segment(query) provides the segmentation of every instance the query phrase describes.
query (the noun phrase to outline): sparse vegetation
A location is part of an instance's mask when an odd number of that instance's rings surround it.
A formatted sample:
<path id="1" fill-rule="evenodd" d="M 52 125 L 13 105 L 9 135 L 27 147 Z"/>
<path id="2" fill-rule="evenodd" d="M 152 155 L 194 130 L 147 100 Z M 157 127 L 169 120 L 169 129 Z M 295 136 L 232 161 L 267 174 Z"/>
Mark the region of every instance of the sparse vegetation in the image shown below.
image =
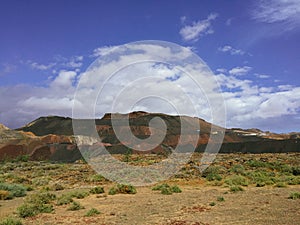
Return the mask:
<path id="1" fill-rule="evenodd" d="M 12 184 L 4 183 L 0 183 L 0 199 L 4 200 L 9 199 L 13 199 L 15 197 L 22 197 L 26 195 L 26 187 L 22 185 L 18 184 Z"/>
<path id="2" fill-rule="evenodd" d="M 217 199 L 217 201 L 222 202 L 226 201 L 225 200 L 223 196 L 218 196 Z"/>
<path id="3" fill-rule="evenodd" d="M 234 185 L 236 186 L 231 186 L 230 189 L 231 192 L 235 192 L 244 191 L 244 189 L 240 186 Z"/>
<path id="4" fill-rule="evenodd" d="M 17 208 L 17 212 L 21 218 L 34 216 L 40 213 L 49 213 L 53 211 L 53 207 L 50 203 L 57 198 L 56 197 L 55 195 L 48 192 L 44 192 L 42 193 L 34 194 L 26 198 L 24 204 Z"/>
<path id="5" fill-rule="evenodd" d="M 89 217 L 100 214 L 100 213 L 97 209 L 93 208 L 89 210 L 85 215 L 85 216 Z"/>
<path id="6" fill-rule="evenodd" d="M 151 189 L 154 191 L 160 190 L 161 192 L 161 194 L 167 195 L 171 195 L 173 193 L 181 193 L 182 191 L 177 185 L 171 186 L 165 183 L 159 185 L 157 185 Z"/>
<path id="7" fill-rule="evenodd" d="M 22 225 L 22 224 L 21 220 L 16 218 L 11 217 L 7 217 L 9 218 L 5 218 L 2 222 L 1 220 L 0 225 Z"/>
<path id="8" fill-rule="evenodd" d="M 290 194 L 288 198 L 290 199 L 297 200 L 295 199 L 300 199 L 300 192 L 294 192 L 290 193 Z"/>
<path id="9" fill-rule="evenodd" d="M 229 185 L 230 186 L 239 185 L 244 186 L 248 186 L 249 182 L 248 181 L 244 176 L 240 175 L 232 175 L 230 176 L 225 179 L 225 183 Z"/>
<path id="10" fill-rule="evenodd" d="M 220 167 L 218 166 L 211 166 L 209 167 L 204 171 L 202 176 L 206 178 L 207 181 L 220 181 L 222 180 L 222 176 L 220 174 Z"/>
<path id="11" fill-rule="evenodd" d="M 68 209 L 68 210 L 72 211 L 76 211 L 84 208 L 79 202 L 73 201 Z"/>
<path id="12" fill-rule="evenodd" d="M 99 186 L 92 188 L 90 191 L 91 194 L 99 194 L 104 193 L 104 188 Z"/>
<path id="13" fill-rule="evenodd" d="M 131 185 L 121 184 L 116 185 L 118 186 L 113 187 L 110 189 L 108 194 L 110 195 L 114 195 L 119 193 L 126 194 L 136 194 L 136 192 L 137 192 L 135 187 Z"/>
<path id="14" fill-rule="evenodd" d="M 215 206 L 217 204 L 214 202 L 209 203 L 210 206 Z"/>
<path id="15" fill-rule="evenodd" d="M 88 196 L 89 196 L 89 192 L 84 190 L 77 190 L 69 193 L 72 198 L 82 199 Z"/>

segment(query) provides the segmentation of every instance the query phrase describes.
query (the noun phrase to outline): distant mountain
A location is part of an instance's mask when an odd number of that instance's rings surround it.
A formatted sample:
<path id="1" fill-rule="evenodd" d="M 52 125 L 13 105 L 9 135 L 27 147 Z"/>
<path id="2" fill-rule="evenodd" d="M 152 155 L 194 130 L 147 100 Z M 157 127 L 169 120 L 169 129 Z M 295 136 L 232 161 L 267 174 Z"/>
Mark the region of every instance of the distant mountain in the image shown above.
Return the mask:
<path id="1" fill-rule="evenodd" d="M 174 116 L 158 113 L 150 113 L 138 111 L 127 114 L 105 114 L 103 118 L 94 120 L 96 125 L 95 127 L 101 139 L 101 143 L 92 143 L 96 146 L 100 144 L 105 147 L 111 153 L 125 153 L 129 149 L 116 136 L 114 129 L 118 130 L 122 133 L 126 132 L 125 120 L 129 115 L 129 120 L 131 131 L 135 136 L 141 139 L 145 139 L 153 133 L 160 135 L 164 135 L 163 131 L 158 128 L 149 130 L 149 122 L 152 118 L 158 117 L 165 121 L 167 132 L 163 140 L 158 146 L 153 149 L 138 153 L 161 153 L 167 151 L 171 151 L 178 145 L 179 137 L 183 140 L 180 144 L 181 149 L 195 149 L 199 152 L 203 152 L 211 135 L 224 135 L 223 141 L 220 151 L 222 153 L 241 152 L 245 153 L 282 152 L 295 152 L 300 151 L 300 137 L 299 133 L 282 134 L 276 134 L 268 132 L 264 132 L 258 129 L 242 129 L 238 128 L 226 129 L 216 126 L 199 118 L 184 116 Z M 50 116 L 48 117 L 41 117 L 26 125 L 16 130 L 10 130 L 0 125 L 0 159 L 7 157 L 14 157 L 20 154 L 28 154 L 33 159 L 45 159 L 65 161 L 72 161 L 81 157 L 73 136 L 72 119 L 68 117 Z M 81 137 L 82 143 L 91 141 L 90 137 Z M 129 137 L 126 143 L 134 146 L 134 140 Z M 140 147 L 149 147 L 149 143 L 145 140 Z M 117 121 L 117 126 L 112 128 L 112 120 Z M 87 120 L 79 120 L 83 127 Z M 212 138 L 212 144 L 219 144 L 214 142 L 215 138 Z M 185 122 L 183 127 L 180 120 Z M 198 139 L 197 144 L 192 142 Z M 210 133 L 213 126 L 214 132 Z"/>

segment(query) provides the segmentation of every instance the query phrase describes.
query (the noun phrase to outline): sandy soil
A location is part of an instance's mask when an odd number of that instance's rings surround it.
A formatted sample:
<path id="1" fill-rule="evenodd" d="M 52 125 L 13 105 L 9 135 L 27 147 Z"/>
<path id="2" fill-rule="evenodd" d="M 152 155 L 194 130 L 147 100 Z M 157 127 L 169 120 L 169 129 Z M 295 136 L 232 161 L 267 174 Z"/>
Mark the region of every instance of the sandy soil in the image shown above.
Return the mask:
<path id="1" fill-rule="evenodd" d="M 300 224 L 300 200 L 292 200 L 287 198 L 292 191 L 300 191 L 300 186 L 290 186 L 286 188 L 262 187 L 263 188 L 251 187 L 246 188 L 245 191 L 235 193 L 227 192 L 228 188 L 216 187 L 209 187 L 199 183 L 193 182 L 192 186 L 181 185 L 182 193 L 174 193 L 171 195 L 163 195 L 158 192 L 153 191 L 148 187 L 141 187 L 137 188 L 137 194 L 133 195 L 118 194 L 113 196 L 104 194 L 96 195 L 91 195 L 83 199 L 76 200 L 86 208 L 78 211 L 68 211 L 66 206 L 56 206 L 54 213 L 48 214 L 41 214 L 31 218 L 24 219 L 24 224 L 39 224 L 43 225 L 62 224 L 159 224 L 195 224 L 259 224 L 263 225 L 268 224 L 289 224 L 293 225 Z M 16 208 L 23 199 L 15 199 L 11 201 L 1 201 L 1 216 L 8 214 Z M 85 213 L 92 208 L 96 208 L 102 213 L 92 217 L 84 217 Z M 224 197 L 225 201 L 221 202 L 217 201 L 218 196 Z M 210 202 L 215 202 L 216 206 L 210 206 Z"/>

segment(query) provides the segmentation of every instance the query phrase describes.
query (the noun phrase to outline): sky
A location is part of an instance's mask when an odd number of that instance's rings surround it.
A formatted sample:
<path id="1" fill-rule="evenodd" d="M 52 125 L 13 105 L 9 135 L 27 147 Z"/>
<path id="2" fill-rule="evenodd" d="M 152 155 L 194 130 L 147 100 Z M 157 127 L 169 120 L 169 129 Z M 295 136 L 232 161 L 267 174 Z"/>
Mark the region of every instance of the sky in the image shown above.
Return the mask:
<path id="1" fill-rule="evenodd" d="M 91 1 L 52 0 L 46 1 L 24 1 L 2 0 L 0 10 L 0 122 L 11 128 L 17 128 L 41 116 L 54 115 L 71 116 L 75 92 L 80 80 L 92 63 L 116 47 L 132 42 L 147 40 L 159 40 L 174 43 L 188 48 L 200 57 L 212 71 L 221 88 L 226 108 L 226 127 L 257 128 L 267 131 L 280 132 L 299 131 L 300 117 L 300 41 L 300 0 L 283 0 L 217 1 L 213 0 L 193 1 Z M 156 104 L 156 111 L 169 113 L 168 109 L 161 108 Z M 165 67 L 154 71 L 159 74 Z M 191 85 L 184 88 L 193 90 Z M 163 94 L 175 94 L 170 91 Z M 151 106 L 144 109 L 151 111 Z M 114 85 L 121 81 L 116 79 Z"/>

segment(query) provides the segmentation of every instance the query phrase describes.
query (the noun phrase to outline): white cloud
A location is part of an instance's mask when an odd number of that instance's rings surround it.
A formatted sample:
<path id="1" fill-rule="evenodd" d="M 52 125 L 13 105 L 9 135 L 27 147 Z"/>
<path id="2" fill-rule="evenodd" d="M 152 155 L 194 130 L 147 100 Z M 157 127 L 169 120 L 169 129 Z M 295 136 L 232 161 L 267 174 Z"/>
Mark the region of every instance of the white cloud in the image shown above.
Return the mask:
<path id="1" fill-rule="evenodd" d="M 270 75 L 262 74 L 255 73 L 254 75 L 259 78 L 264 79 L 270 78 Z"/>
<path id="2" fill-rule="evenodd" d="M 244 127 L 242 128 L 256 127 L 269 130 L 283 129 L 291 131 L 291 129 L 298 129 L 297 126 L 293 125 L 297 120 L 297 116 L 299 115 L 300 105 L 299 99 L 300 97 L 300 87 L 294 87 L 290 85 L 275 87 L 259 87 L 249 80 L 243 80 L 236 77 L 218 73 L 217 78 L 223 89 L 223 95 L 225 100 L 227 111 L 227 123 L 229 127 Z M 281 126 L 283 118 L 287 116 L 289 118 L 285 127 Z"/>
<path id="3" fill-rule="evenodd" d="M 239 67 L 231 68 L 233 69 L 229 70 L 229 74 L 238 76 L 240 75 L 244 75 L 248 73 L 252 68 L 248 66 L 242 66 L 244 67 Z"/>
<path id="4" fill-rule="evenodd" d="M 223 68 L 218 68 L 216 71 L 220 73 L 226 73 L 227 71 L 227 69 Z"/>
<path id="5" fill-rule="evenodd" d="M 205 35 L 214 33 L 214 32 L 211 25 L 212 21 L 216 19 L 218 15 L 216 13 L 212 13 L 206 18 L 208 19 L 193 22 L 191 25 L 187 25 L 181 28 L 180 32 L 179 32 L 182 37 L 184 41 L 197 41 L 200 37 Z"/>
<path id="6" fill-rule="evenodd" d="M 225 24 L 228 26 L 230 26 L 232 22 L 233 18 L 230 18 L 226 20 Z"/>
<path id="7" fill-rule="evenodd" d="M 12 127 L 19 127 L 42 115 L 51 115 L 72 116 L 73 103 L 81 105 L 82 115 L 88 115 L 92 116 L 95 109 L 97 117 L 106 112 L 112 112 L 112 103 L 118 112 L 128 112 L 134 110 L 141 109 L 152 112 L 162 112 L 172 114 L 178 113 L 173 106 L 178 106 L 182 112 L 187 112 L 186 115 L 197 116 L 211 121 L 211 111 L 207 97 L 213 98 L 217 91 L 218 85 L 209 78 L 213 74 L 202 64 L 184 64 L 183 60 L 190 59 L 191 54 L 188 50 L 177 51 L 175 55 L 173 50 L 167 47 L 146 45 L 128 46 L 130 54 L 126 57 L 117 57 L 113 59 L 104 67 L 100 69 L 96 66 L 89 71 L 79 74 L 74 70 L 61 70 L 58 75 L 51 79 L 48 86 L 40 86 L 18 85 L 10 87 L 0 86 L 0 122 Z M 289 85 L 282 85 L 271 87 L 267 87 L 255 84 L 253 81 L 244 79 L 241 75 L 251 71 L 250 66 L 232 68 L 229 72 L 221 68 L 217 70 L 216 78 L 221 87 L 227 110 L 227 127 L 256 128 L 271 130 L 284 129 L 292 131 L 298 129 L 300 105 L 300 87 Z M 171 65 L 149 61 L 145 63 L 136 63 L 127 68 L 121 66 L 135 60 L 139 62 L 147 60 L 146 56 L 149 52 L 162 61 L 166 57 L 170 58 L 175 62 Z M 201 88 L 187 75 L 193 70 L 197 70 L 196 79 L 200 82 Z M 81 85 L 76 94 L 80 94 L 80 98 L 74 100 L 74 96 L 79 77 Z M 282 127 L 282 118 L 288 118 L 284 124 L 286 128 Z M 112 76 L 111 70 L 115 72 L 119 68 L 124 68 Z M 135 99 L 139 99 L 138 104 L 129 104 Z M 187 114 L 195 109 L 198 114 Z M 128 50 L 117 48 L 120 52 Z M 93 95 L 97 96 L 96 100 L 90 97 Z M 138 98 L 142 96 L 149 98 Z"/>
<path id="8" fill-rule="evenodd" d="M 48 65 L 42 64 L 40 64 L 36 62 L 29 61 L 27 62 L 31 67 L 32 68 L 36 70 L 47 70 L 52 68 L 57 64 L 55 63 L 49 63 Z"/>
<path id="9" fill-rule="evenodd" d="M 275 23 L 279 23 L 283 24 L 285 29 L 293 29 L 300 26 L 300 1 L 298 0 L 264 0 L 260 1 L 257 1 L 257 5 L 255 9 L 253 10 L 252 14 L 252 18 L 260 22 L 262 22 L 270 24 Z"/>
<path id="10" fill-rule="evenodd" d="M 46 71 L 52 69 L 52 71 L 58 71 L 56 70 L 75 68 L 80 68 L 83 64 L 82 62 L 84 57 L 82 56 L 73 56 L 69 58 L 67 58 L 60 56 L 56 56 L 54 62 L 52 62 L 47 64 L 43 64 L 36 62 L 31 61 L 33 60 L 29 60 L 26 62 L 21 61 L 21 63 L 23 63 L 30 66 L 31 68 L 35 70 Z"/>
<path id="11" fill-rule="evenodd" d="M 114 49 L 115 49 L 119 46 L 102 46 L 104 47 L 100 47 L 93 50 L 93 54 L 90 56 L 94 57 L 97 57 L 102 56 L 108 53 Z"/>
<path id="12" fill-rule="evenodd" d="M 73 85 L 75 81 L 76 75 L 77 75 L 75 71 L 66 71 L 62 70 L 64 71 L 60 71 L 58 76 L 55 78 L 51 84 L 51 87 L 57 88 L 55 87 L 62 88 L 68 88 L 73 87 Z"/>
<path id="13" fill-rule="evenodd" d="M 224 45 L 226 46 L 220 47 L 218 49 L 219 51 L 224 52 L 228 52 L 232 55 L 244 55 L 245 53 L 245 52 L 239 49 L 236 49 L 229 45 Z"/>

